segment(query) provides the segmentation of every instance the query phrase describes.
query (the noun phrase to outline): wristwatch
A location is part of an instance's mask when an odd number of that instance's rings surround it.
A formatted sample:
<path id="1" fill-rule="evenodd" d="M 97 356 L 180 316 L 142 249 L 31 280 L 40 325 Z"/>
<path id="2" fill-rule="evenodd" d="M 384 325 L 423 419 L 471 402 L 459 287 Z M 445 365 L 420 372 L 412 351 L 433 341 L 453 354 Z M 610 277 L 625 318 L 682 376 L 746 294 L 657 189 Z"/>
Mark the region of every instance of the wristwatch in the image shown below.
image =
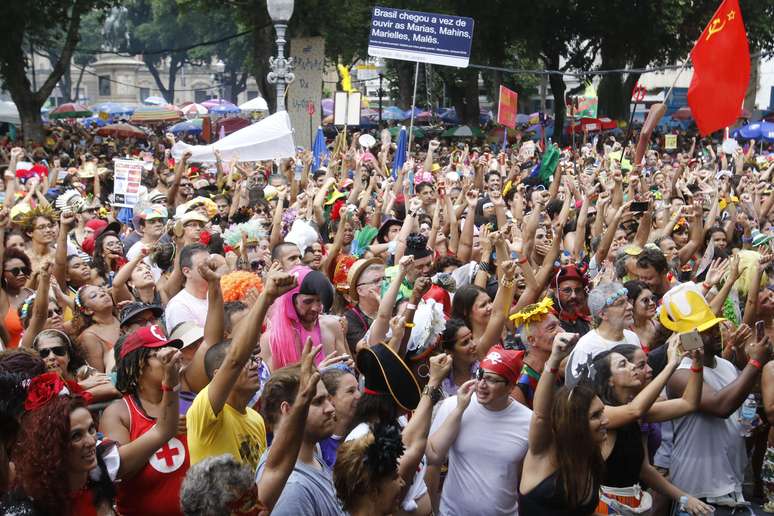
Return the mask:
<path id="1" fill-rule="evenodd" d="M 433 387 L 429 385 L 425 385 L 421 395 L 427 395 L 430 399 L 432 404 L 435 405 L 441 399 L 443 394 L 442 390 L 439 386 Z"/>

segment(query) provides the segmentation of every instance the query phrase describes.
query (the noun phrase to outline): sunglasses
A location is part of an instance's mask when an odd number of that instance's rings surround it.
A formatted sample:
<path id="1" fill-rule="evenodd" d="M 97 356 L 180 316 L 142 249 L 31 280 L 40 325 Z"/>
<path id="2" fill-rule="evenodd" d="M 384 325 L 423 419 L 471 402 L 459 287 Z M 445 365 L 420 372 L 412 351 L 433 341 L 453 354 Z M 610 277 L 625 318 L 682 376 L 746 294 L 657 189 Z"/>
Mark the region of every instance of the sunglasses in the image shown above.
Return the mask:
<path id="1" fill-rule="evenodd" d="M 31 273 L 31 268 L 25 266 L 23 267 L 15 267 L 10 269 L 6 269 L 5 272 L 7 272 L 13 275 L 14 276 L 29 276 Z"/>
<path id="2" fill-rule="evenodd" d="M 55 356 L 63 357 L 67 355 L 67 351 L 66 347 L 62 346 L 56 346 L 49 348 L 45 348 L 38 350 L 39 354 L 42 359 L 46 359 L 52 352 Z"/>
<path id="3" fill-rule="evenodd" d="M 495 377 L 485 375 L 485 370 L 480 368 L 476 370 L 475 378 L 476 380 L 485 382 L 491 386 L 498 384 L 498 383 L 507 384 L 506 380 L 494 378 Z"/>

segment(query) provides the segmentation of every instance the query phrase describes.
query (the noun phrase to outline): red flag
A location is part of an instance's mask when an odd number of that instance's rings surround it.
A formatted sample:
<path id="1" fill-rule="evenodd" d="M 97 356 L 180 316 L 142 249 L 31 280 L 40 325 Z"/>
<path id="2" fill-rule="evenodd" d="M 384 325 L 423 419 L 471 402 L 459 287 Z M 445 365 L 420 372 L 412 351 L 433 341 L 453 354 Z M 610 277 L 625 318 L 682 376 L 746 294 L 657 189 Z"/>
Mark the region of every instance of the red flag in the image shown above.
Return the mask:
<path id="1" fill-rule="evenodd" d="M 501 85 L 499 91 L 499 101 L 498 108 L 497 123 L 514 129 L 516 125 L 516 118 L 518 102 L 518 96 L 517 92 L 511 90 Z"/>
<path id="2" fill-rule="evenodd" d="M 740 113 L 743 100 L 749 83 L 750 73 L 750 59 L 748 43 L 738 0 L 724 0 L 695 44 L 690 56 L 694 67 L 693 77 L 689 87 L 687 97 L 693 116 L 702 135 L 706 135 L 735 123 Z"/>

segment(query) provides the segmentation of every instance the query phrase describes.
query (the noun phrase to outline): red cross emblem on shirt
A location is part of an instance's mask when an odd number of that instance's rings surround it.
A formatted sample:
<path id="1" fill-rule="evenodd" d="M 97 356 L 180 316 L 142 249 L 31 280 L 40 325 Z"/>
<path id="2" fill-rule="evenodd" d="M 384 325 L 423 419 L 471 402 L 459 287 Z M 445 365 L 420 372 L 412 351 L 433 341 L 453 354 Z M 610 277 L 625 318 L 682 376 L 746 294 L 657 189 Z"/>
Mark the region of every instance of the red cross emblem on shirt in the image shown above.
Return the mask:
<path id="1" fill-rule="evenodd" d="M 170 473 L 180 468 L 185 461 L 185 448 L 182 442 L 174 436 L 149 458 L 149 464 L 156 470 L 162 473 Z"/>

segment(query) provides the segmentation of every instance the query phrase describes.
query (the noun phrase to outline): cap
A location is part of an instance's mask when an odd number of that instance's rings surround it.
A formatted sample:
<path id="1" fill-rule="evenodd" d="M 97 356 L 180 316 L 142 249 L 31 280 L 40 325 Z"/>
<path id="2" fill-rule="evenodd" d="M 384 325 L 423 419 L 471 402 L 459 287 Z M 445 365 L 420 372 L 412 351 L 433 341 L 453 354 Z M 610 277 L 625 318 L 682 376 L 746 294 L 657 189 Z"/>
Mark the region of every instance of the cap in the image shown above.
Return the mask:
<path id="1" fill-rule="evenodd" d="M 163 330 L 157 325 L 145 327 L 137 329 L 126 337 L 123 344 L 120 349 L 119 358 L 122 359 L 132 352 L 142 348 L 158 348 L 170 346 L 180 349 L 184 343 L 179 339 L 167 339 L 164 334 Z"/>
<path id="2" fill-rule="evenodd" d="M 164 219 L 168 218 L 168 214 L 167 209 L 163 206 L 157 205 L 153 205 L 143 209 L 139 214 L 139 217 L 144 220 L 160 219 L 158 218 Z"/>
<path id="3" fill-rule="evenodd" d="M 185 348 L 197 343 L 199 341 L 204 337 L 204 329 L 195 323 L 190 321 L 185 321 L 178 324 L 173 330 L 170 337 L 173 339 L 182 341 L 182 348 Z"/>
<path id="4" fill-rule="evenodd" d="M 480 363 L 480 368 L 501 376 L 506 379 L 509 383 L 515 383 L 519 376 L 523 364 L 518 351 L 506 349 L 498 345 L 491 348 L 489 352 L 486 356 Z"/>
<path id="5" fill-rule="evenodd" d="M 147 310 L 149 310 L 153 312 L 155 316 L 160 318 L 164 312 L 162 306 L 155 304 L 148 304 L 140 302 L 131 302 L 122 309 L 120 313 L 120 325 L 122 326 L 126 324 L 137 315 Z"/>

